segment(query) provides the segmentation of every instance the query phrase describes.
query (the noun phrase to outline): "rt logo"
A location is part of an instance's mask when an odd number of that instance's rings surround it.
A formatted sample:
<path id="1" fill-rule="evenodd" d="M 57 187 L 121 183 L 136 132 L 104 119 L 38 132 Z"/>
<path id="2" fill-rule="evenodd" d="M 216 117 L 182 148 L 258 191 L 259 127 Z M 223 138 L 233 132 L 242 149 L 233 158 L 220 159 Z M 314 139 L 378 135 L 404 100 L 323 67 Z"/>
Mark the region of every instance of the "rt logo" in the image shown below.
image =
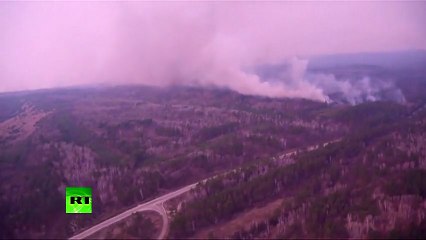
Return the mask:
<path id="1" fill-rule="evenodd" d="M 88 187 L 66 187 L 66 214 L 83 213 L 92 213 L 92 189 Z"/>

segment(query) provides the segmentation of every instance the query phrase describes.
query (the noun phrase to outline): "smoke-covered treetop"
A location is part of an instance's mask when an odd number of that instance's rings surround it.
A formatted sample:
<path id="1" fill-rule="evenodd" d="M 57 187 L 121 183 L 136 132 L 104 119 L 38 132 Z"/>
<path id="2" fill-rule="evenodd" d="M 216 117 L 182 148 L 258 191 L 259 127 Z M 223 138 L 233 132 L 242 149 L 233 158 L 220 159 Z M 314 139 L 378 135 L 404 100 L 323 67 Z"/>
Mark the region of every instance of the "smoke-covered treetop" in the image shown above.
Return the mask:
<path id="1" fill-rule="evenodd" d="M 426 31 L 424 27 L 426 4 L 421 2 L 347 2 L 343 3 L 321 2 L 236 2 L 230 3 L 216 2 L 87 2 L 1 2 L 0 7 L 0 28 L 2 32 L 0 40 L 0 92 L 42 88 L 105 83 L 112 84 L 122 84 L 135 83 L 149 85 L 164 86 L 174 84 L 224 87 L 244 94 L 277 97 L 298 97 L 328 102 L 331 93 L 341 92 L 349 102 L 357 102 L 361 99 L 373 100 L 378 98 L 378 91 L 390 89 L 395 94 L 392 84 L 383 79 L 376 80 L 369 76 L 363 76 L 355 82 L 339 78 L 332 74 L 306 72 L 309 57 L 299 57 L 326 54 L 391 51 L 426 48 Z M 257 72 L 258 66 L 283 64 L 289 67 L 270 79 Z M 313 63 L 319 62 L 316 57 Z"/>

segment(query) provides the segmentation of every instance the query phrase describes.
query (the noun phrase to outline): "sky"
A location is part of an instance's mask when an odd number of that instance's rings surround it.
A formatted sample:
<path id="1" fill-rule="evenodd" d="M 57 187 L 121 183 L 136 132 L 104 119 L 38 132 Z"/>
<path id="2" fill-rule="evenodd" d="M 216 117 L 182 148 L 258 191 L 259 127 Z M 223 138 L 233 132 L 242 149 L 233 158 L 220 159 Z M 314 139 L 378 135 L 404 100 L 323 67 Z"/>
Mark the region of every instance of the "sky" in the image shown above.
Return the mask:
<path id="1" fill-rule="evenodd" d="M 324 100 L 324 90 L 303 81 L 304 75 L 303 58 L 310 55 L 361 52 L 395 51 L 413 49 L 426 49 L 426 2 L 226 2 L 45 2 L 0 2 L 0 92 L 104 83 L 109 84 L 124 84 L 133 83 L 163 86 L 177 84 L 216 86 L 230 88 L 243 94 L 262 95 L 274 97 L 301 97 L 320 100 Z M 256 65 L 281 62 L 286 59 L 293 64 L 297 87 L 264 81 L 250 70 Z"/>

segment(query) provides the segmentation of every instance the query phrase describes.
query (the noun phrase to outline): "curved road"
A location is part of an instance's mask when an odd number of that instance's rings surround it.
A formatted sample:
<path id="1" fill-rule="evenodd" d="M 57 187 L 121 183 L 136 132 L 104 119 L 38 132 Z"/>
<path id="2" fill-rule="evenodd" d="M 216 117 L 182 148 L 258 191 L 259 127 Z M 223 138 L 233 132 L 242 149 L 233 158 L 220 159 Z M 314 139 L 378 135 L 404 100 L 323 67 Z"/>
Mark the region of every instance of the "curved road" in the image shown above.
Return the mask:
<path id="1" fill-rule="evenodd" d="M 189 185 L 159 197 L 155 199 L 145 203 L 143 203 L 133 208 L 129 209 L 124 212 L 106 220 L 78 234 L 69 239 L 83 239 L 88 237 L 100 230 L 128 217 L 137 212 L 147 211 L 149 210 L 158 212 L 162 215 L 163 223 L 163 227 L 161 232 L 158 238 L 163 240 L 167 234 L 169 221 L 168 220 L 167 214 L 164 208 L 163 204 L 167 201 L 184 193 L 189 191 L 195 187 L 197 183 Z"/>
<path id="2" fill-rule="evenodd" d="M 134 213 L 138 212 L 147 211 L 154 211 L 159 213 L 162 217 L 163 222 L 163 226 L 161 231 L 157 239 L 164 239 L 167 235 L 169 227 L 169 220 L 164 205 L 165 202 L 178 196 L 189 191 L 194 188 L 198 183 L 206 181 L 206 179 L 193 184 L 184 187 L 172 192 L 166 194 L 148 202 L 140 204 L 133 208 L 129 209 L 122 213 L 108 219 L 70 238 L 71 239 L 82 239 L 87 238 L 92 235 L 98 231 L 130 216 Z M 341 141 L 341 139 L 338 139 L 330 141 L 324 143 L 310 146 L 306 148 L 306 151 L 310 151 L 315 150 L 322 146 L 324 147 L 329 144 Z M 278 156 L 281 157 L 288 157 L 292 155 L 297 154 L 300 150 L 290 150 L 283 153 Z M 232 170 L 226 172 L 229 172 L 235 171 L 239 168 Z M 216 177 L 216 176 L 209 178 L 210 179 Z M 226 173 L 224 173 L 218 175 L 227 174 Z"/>

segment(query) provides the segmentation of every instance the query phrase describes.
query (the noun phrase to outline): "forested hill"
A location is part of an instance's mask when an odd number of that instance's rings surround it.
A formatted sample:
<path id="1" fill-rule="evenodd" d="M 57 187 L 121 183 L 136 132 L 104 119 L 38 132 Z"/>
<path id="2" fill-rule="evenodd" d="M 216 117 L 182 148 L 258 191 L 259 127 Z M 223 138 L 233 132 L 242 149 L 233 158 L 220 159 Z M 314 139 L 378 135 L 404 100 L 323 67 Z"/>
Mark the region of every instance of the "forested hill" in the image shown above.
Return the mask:
<path id="1" fill-rule="evenodd" d="M 425 138 L 426 122 L 426 110 L 414 118 L 408 118 L 403 108 L 376 103 L 360 105 L 337 114 L 352 126 L 352 131 L 340 141 L 315 150 L 279 160 L 273 158 L 264 162 L 251 165 L 234 172 L 199 185 L 194 194 L 194 199 L 185 203 L 183 209 L 175 216 L 172 226 L 172 237 L 204 236 L 199 234 L 206 231 L 209 237 L 254 238 L 392 238 L 426 238 L 426 142 Z M 262 215 L 259 207 L 278 200 L 282 201 L 279 207 L 269 210 L 270 214 Z M 250 221 L 246 219 L 249 214 L 263 216 Z M 234 224 L 240 227 L 224 227 Z"/>

